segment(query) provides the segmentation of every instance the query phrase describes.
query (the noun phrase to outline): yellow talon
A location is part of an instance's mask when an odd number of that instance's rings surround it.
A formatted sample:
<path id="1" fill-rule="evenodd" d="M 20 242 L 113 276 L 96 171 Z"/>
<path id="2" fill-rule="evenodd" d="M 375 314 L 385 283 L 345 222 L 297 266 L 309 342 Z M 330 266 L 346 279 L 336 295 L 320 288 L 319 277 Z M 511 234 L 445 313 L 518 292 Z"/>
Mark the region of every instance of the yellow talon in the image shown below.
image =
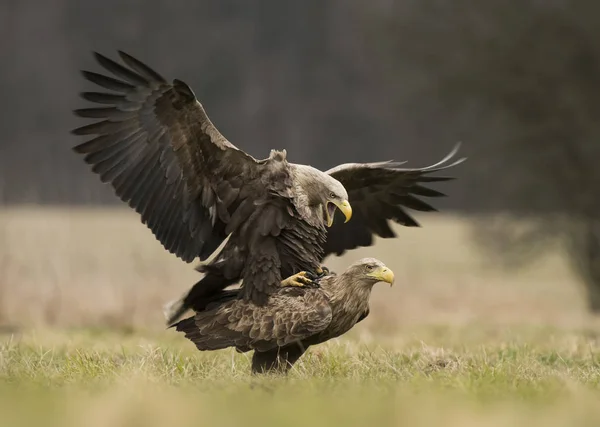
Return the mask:
<path id="1" fill-rule="evenodd" d="M 281 287 L 308 287 L 314 285 L 313 279 L 311 278 L 309 273 L 305 271 L 302 271 L 281 281 Z"/>

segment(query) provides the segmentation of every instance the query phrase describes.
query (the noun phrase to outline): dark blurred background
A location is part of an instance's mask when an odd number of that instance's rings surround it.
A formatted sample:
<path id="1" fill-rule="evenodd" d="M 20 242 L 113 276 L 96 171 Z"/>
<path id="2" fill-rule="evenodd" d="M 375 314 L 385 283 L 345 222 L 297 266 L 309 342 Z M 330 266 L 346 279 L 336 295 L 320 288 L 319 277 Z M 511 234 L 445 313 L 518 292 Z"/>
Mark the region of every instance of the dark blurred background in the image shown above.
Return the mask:
<path id="1" fill-rule="evenodd" d="M 473 217 L 478 242 L 514 267 L 543 250 L 549 239 L 561 238 L 588 289 L 590 308 L 600 312 L 600 291 L 594 291 L 600 281 L 600 167 L 600 3 L 592 0 L 452 0 L 372 0 L 264 0 L 260 1 L 136 0 L 3 0 L 0 4 L 0 135 L 0 201 L 5 204 L 117 204 L 121 203 L 70 149 L 77 141 L 68 131 L 80 124 L 70 111 L 83 105 L 76 94 L 87 87 L 77 70 L 98 69 L 91 56 L 92 49 L 113 57 L 120 48 L 152 66 L 167 78 L 181 78 L 193 88 L 215 124 L 230 141 L 258 158 L 266 157 L 271 148 L 287 148 L 289 160 L 327 168 L 346 161 L 408 160 L 410 166 L 424 166 L 440 160 L 459 140 L 469 161 L 452 172 L 460 179 L 442 188 L 450 197 L 436 205 L 444 210 L 472 214 L 495 214 Z M 516 228 L 514 219 L 536 218 Z"/>

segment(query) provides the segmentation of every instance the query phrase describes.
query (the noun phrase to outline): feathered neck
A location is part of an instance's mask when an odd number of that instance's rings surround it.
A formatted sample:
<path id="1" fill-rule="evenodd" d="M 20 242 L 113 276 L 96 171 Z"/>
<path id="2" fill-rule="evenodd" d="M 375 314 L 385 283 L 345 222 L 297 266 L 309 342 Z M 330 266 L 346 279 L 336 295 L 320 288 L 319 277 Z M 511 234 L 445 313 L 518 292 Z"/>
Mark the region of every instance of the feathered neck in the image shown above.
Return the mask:
<path id="1" fill-rule="evenodd" d="M 346 272 L 338 276 L 332 276 L 325 278 L 320 281 L 321 288 L 328 298 L 334 312 L 338 312 L 342 311 L 346 313 L 361 313 L 368 309 L 371 292 L 373 287 L 371 283 L 362 283 L 364 280 L 354 278 L 350 273 Z"/>
<path id="2" fill-rule="evenodd" d="M 293 198 L 293 203 L 296 209 L 302 218 L 304 220 L 312 226 L 325 229 L 324 208 L 323 210 L 321 195 L 323 178 L 324 172 L 307 165 L 289 164 L 294 183 Z"/>

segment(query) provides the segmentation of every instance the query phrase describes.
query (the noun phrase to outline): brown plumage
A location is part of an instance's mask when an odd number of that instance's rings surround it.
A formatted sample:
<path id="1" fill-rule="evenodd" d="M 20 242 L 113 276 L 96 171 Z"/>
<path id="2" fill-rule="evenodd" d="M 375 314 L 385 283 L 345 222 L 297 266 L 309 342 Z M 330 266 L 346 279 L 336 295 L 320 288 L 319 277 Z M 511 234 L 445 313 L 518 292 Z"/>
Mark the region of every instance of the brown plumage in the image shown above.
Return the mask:
<path id="1" fill-rule="evenodd" d="M 145 64 L 123 52 L 118 52 L 124 66 L 99 54 L 94 54 L 100 65 L 116 77 L 111 77 L 88 71 L 83 72 L 84 78 L 109 92 L 82 92 L 82 98 L 101 105 L 74 111 L 78 116 L 101 120 L 73 130 L 76 135 L 93 135 L 92 139 L 74 147 L 103 182 L 110 183 L 118 197 L 141 215 L 141 219 L 167 250 L 188 263 L 198 258 L 204 261 L 229 237 L 218 257 L 199 268 L 206 275 L 185 296 L 170 307 L 167 317 L 170 324 L 186 311 L 234 283 L 244 282 L 239 297 L 262 304 L 281 287 L 281 279 L 303 271 L 316 271 L 326 255 L 372 244 L 372 236 L 393 237 L 388 219 L 407 226 L 418 226 L 417 222 L 405 212 L 404 207 L 424 211 L 436 210 L 415 196 L 440 197 L 442 193 L 423 187 L 424 183 L 448 180 L 452 178 L 428 176 L 433 172 L 452 167 L 465 159 L 449 162 L 456 150 L 436 165 L 420 169 L 401 169 L 401 163 L 393 162 L 341 165 L 325 173 L 309 166 L 289 163 L 284 152 L 272 151 L 268 159 L 258 160 L 235 147 L 214 126 L 191 89 L 179 79 L 169 82 Z M 333 222 L 336 207 L 349 219 L 352 213 L 348 199 L 354 208 L 356 218 L 344 225 L 339 219 Z"/>
<path id="2" fill-rule="evenodd" d="M 287 371 L 309 346 L 318 344 L 345 333 L 369 314 L 369 299 L 373 285 L 380 281 L 393 282 L 393 274 L 381 261 L 371 258 L 365 258 L 355 263 L 340 275 L 329 275 L 318 280 L 319 288 L 301 287 L 285 287 L 270 295 L 266 304 L 259 306 L 236 297 L 236 290 L 222 292 L 220 297 L 209 303 L 192 317 L 185 319 L 174 325 L 178 331 L 184 332 L 186 337 L 195 343 L 199 350 L 214 350 L 233 347 L 242 352 L 254 350 L 252 372 Z"/>

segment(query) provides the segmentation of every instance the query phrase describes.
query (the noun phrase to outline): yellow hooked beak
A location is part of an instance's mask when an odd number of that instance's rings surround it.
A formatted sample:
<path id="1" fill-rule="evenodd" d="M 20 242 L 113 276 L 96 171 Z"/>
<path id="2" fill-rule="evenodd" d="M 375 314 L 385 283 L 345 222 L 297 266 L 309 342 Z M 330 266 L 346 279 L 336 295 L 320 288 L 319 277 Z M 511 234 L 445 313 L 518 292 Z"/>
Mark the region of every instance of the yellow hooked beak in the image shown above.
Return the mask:
<path id="1" fill-rule="evenodd" d="M 329 206 L 330 203 L 336 207 L 344 214 L 345 218 L 345 224 L 351 219 L 352 215 L 352 210 L 351 206 L 347 200 L 340 201 L 342 202 L 334 201 L 328 202 L 326 210 L 327 218 L 327 227 L 331 227 L 333 223 L 335 214 L 335 208 L 330 209 Z"/>
<path id="2" fill-rule="evenodd" d="M 393 285 L 394 281 L 394 274 L 392 270 L 386 267 L 380 267 L 367 275 L 370 276 L 381 281 L 385 282 L 390 284 L 390 288 Z"/>

